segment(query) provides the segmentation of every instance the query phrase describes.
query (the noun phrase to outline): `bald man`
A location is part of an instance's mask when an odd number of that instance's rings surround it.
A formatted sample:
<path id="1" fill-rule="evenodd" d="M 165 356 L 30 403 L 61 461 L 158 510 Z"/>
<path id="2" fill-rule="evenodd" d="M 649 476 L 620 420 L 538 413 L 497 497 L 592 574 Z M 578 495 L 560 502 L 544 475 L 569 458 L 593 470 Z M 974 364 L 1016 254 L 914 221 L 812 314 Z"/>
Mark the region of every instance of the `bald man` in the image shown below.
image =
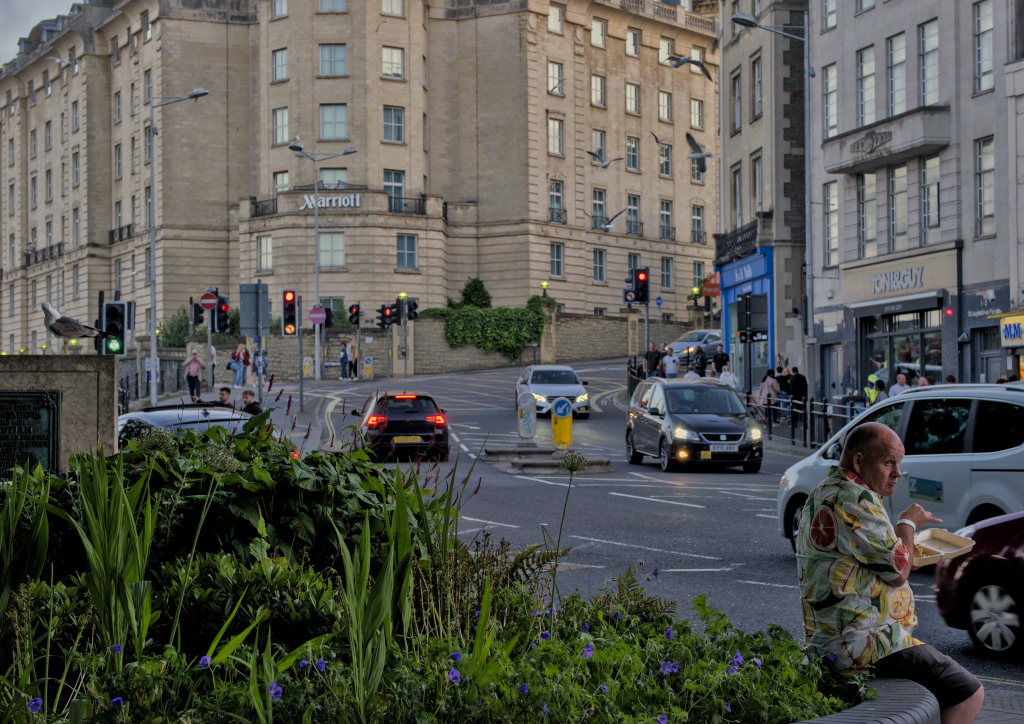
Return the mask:
<path id="1" fill-rule="evenodd" d="M 943 522 L 915 503 L 901 513 L 894 529 L 881 499 L 892 495 L 903 473 L 898 469 L 905 452 L 899 436 L 885 425 L 866 422 L 848 433 L 839 466 L 832 467 L 804 505 L 796 541 L 806 645 L 839 672 L 854 672 L 873 665 L 877 676 L 911 679 L 929 689 L 940 703 L 942 724 L 968 724 L 976 718 L 985 696 L 980 681 L 954 661 L 911 635 L 918 625 L 912 591 L 907 581 L 911 569 L 914 532 L 921 525 Z"/>

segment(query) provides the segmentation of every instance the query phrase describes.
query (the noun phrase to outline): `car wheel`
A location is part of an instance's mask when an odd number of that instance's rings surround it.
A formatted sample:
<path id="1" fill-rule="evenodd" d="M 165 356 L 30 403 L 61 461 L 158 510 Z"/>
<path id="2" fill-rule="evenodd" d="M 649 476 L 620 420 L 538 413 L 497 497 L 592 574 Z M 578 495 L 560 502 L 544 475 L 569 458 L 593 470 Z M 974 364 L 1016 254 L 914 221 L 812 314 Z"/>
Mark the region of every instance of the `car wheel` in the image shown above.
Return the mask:
<path id="1" fill-rule="evenodd" d="M 759 459 L 758 461 L 744 462 L 742 468 L 744 473 L 753 474 L 757 473 L 760 471 L 762 463 Z"/>
<path id="2" fill-rule="evenodd" d="M 966 525 L 972 525 L 975 523 L 1005 514 L 1003 510 L 993 505 L 986 504 L 978 507 L 971 512 L 967 519 Z"/>
<path id="3" fill-rule="evenodd" d="M 659 459 L 660 467 L 663 472 L 673 472 L 676 468 L 676 464 L 671 455 L 670 446 L 663 440 L 659 447 Z"/>
<path id="4" fill-rule="evenodd" d="M 799 533 L 799 525 L 805 501 L 805 498 L 801 498 L 790 504 L 789 515 L 789 537 L 794 553 L 796 549 L 796 538 Z"/>
<path id="5" fill-rule="evenodd" d="M 626 438 L 626 456 L 628 464 L 637 465 L 641 464 L 644 455 L 636 450 L 634 444 L 632 431 L 627 431 Z"/>
<path id="6" fill-rule="evenodd" d="M 1002 657 L 1016 656 L 1022 650 L 1020 618 L 1024 602 L 1019 590 L 1009 584 L 985 583 L 977 588 L 971 597 L 968 631 L 975 645 L 989 653 Z"/>

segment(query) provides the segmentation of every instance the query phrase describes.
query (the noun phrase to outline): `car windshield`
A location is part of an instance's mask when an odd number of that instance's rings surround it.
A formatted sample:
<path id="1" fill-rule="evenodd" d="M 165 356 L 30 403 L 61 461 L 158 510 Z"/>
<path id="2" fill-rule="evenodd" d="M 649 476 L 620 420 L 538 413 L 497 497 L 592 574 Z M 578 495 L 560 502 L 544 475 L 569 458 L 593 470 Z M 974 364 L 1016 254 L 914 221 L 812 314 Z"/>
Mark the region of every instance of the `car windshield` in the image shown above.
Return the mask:
<path id="1" fill-rule="evenodd" d="M 688 387 L 677 389 L 666 389 L 668 410 L 672 413 L 679 414 L 741 415 L 746 413 L 745 407 L 735 393 L 729 390 L 710 387 Z"/>
<path id="2" fill-rule="evenodd" d="M 400 415 L 411 413 L 432 413 L 438 410 L 433 400 L 429 397 L 397 395 L 378 399 L 376 406 L 376 412 Z"/>
<path id="3" fill-rule="evenodd" d="M 574 372 L 570 370 L 537 370 L 533 372 L 531 379 L 531 384 L 550 385 L 574 385 L 579 384 L 578 380 Z"/>
<path id="4" fill-rule="evenodd" d="M 680 344 L 693 343 L 701 341 L 705 335 L 705 331 L 696 330 L 687 333 L 675 340 L 672 344 Z"/>

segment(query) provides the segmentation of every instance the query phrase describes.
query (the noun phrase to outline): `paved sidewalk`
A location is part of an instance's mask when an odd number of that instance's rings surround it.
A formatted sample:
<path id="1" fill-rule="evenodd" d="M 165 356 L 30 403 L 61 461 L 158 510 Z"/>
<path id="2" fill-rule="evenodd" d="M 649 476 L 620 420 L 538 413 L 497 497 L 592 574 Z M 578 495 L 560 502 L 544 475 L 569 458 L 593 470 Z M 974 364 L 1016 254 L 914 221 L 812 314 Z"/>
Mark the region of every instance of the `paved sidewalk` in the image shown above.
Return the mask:
<path id="1" fill-rule="evenodd" d="M 985 702 L 978 717 L 975 721 L 976 724 L 1024 724 L 1024 689 L 1018 691 L 998 690 L 986 690 Z"/>

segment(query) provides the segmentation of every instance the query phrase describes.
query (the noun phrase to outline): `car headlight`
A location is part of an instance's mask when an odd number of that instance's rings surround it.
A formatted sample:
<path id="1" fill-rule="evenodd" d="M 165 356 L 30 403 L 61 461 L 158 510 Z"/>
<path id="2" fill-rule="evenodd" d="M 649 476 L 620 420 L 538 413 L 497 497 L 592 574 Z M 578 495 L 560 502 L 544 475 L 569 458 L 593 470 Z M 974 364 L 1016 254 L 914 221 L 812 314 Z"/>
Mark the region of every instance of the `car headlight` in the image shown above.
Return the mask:
<path id="1" fill-rule="evenodd" d="M 588 401 L 588 393 L 583 393 L 575 398 L 575 402 L 579 403 Z"/>
<path id="2" fill-rule="evenodd" d="M 762 432 L 760 428 L 754 427 L 748 431 L 751 439 L 755 441 L 762 439 Z"/>
<path id="3" fill-rule="evenodd" d="M 679 427 L 674 430 L 674 438 L 693 441 L 700 441 L 699 434 L 695 431 L 680 427 Z"/>
<path id="4" fill-rule="evenodd" d="M 546 397 L 538 394 L 536 393 L 532 393 L 533 396 L 536 401 L 541 402 L 546 402 Z"/>

